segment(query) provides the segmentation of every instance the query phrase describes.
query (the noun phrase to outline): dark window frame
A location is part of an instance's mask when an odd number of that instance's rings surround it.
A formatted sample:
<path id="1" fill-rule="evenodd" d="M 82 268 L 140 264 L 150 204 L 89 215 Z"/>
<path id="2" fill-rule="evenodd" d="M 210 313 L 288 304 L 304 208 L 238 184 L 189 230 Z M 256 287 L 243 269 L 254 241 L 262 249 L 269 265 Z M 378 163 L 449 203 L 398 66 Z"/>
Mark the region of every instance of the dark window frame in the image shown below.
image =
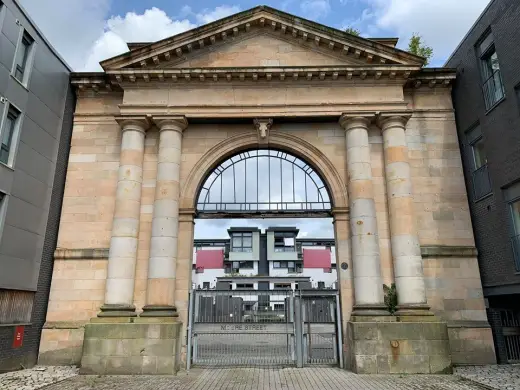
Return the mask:
<path id="1" fill-rule="evenodd" d="M 253 233 L 251 232 L 235 232 L 237 233 L 232 233 L 231 238 L 231 251 L 234 252 L 252 253 L 253 251 Z M 250 245 L 244 244 L 244 239 L 248 239 L 246 238 L 250 238 Z M 240 245 L 235 245 L 235 239 L 240 239 Z"/>
<path id="2" fill-rule="evenodd" d="M 515 268 L 517 272 L 520 272 L 520 197 L 516 197 L 509 201 L 508 202 L 509 214 L 509 218 L 511 226 L 511 242 L 513 254 L 513 258 L 515 263 Z M 513 206 L 517 204 L 519 205 L 518 210 Z M 518 214 L 515 219 L 516 209 Z"/>
<path id="3" fill-rule="evenodd" d="M 0 132 L 0 162 L 6 165 L 9 165 L 9 161 L 13 150 L 13 142 L 17 129 L 21 112 L 13 106 L 14 105 L 9 104 L 2 128 Z M 6 131 L 8 135 L 5 144 L 4 140 Z M 9 129 L 5 128 L 9 125 Z"/>
<path id="4" fill-rule="evenodd" d="M 15 60 L 14 77 L 23 84 L 26 82 L 26 70 L 29 58 L 34 42 L 34 40 L 26 30 L 24 30 L 23 33 L 18 50 L 23 50 L 23 52 L 20 59 L 20 53 L 17 53 Z"/>
<path id="5" fill-rule="evenodd" d="M 293 232 L 274 232 L 274 252 L 295 252 L 296 250 L 296 234 Z M 286 246 L 285 243 L 285 238 L 292 238 L 294 243 L 294 245 L 290 246 Z"/>
<path id="6" fill-rule="evenodd" d="M 490 111 L 496 106 L 505 99 L 505 88 L 501 74 L 500 65 L 492 31 L 489 28 L 476 45 L 476 50 L 479 61 L 479 65 L 482 84 L 482 91 L 487 113 Z M 484 43 L 488 43 L 485 47 L 481 47 Z"/>
<path id="7" fill-rule="evenodd" d="M 473 191 L 473 201 L 477 202 L 487 197 L 493 193 L 490 177 L 489 177 L 487 156 L 485 150 L 485 141 L 479 123 L 477 123 L 468 130 L 465 133 L 466 138 L 469 149 L 470 159 L 472 191 Z M 477 167 L 476 151 L 481 150 L 484 152 L 485 164 L 480 161 L 480 165 Z M 480 142 L 483 148 L 479 149 L 476 147 Z"/>

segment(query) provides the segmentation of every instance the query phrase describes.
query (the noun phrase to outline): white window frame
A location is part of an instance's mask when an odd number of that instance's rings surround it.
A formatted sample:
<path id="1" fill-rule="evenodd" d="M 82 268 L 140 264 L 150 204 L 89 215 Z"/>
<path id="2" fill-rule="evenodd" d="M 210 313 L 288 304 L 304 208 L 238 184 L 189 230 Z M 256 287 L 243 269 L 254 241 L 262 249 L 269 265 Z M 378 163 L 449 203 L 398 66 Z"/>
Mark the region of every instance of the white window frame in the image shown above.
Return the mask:
<path id="1" fill-rule="evenodd" d="M 10 168 L 13 169 L 18 149 L 19 140 L 24 116 L 22 111 L 17 106 L 5 99 L 4 106 L 1 118 L 0 125 L 0 139 L 1 141 L 4 130 L 4 127 L 6 122 L 10 107 L 12 107 L 19 112 L 15 125 L 14 131 L 12 137 L 9 153 L 9 156 L 7 164 L 0 161 L 0 165 L 1 164 Z"/>
<path id="2" fill-rule="evenodd" d="M 20 24 L 20 29 L 19 36 L 17 42 L 13 63 L 11 71 L 11 77 L 12 77 L 25 88 L 27 89 L 29 84 L 32 73 L 33 66 L 37 43 L 33 36 Z M 27 54 L 26 63 L 24 69 L 23 80 L 19 80 L 16 76 L 17 59 L 19 52 L 22 48 L 22 43 L 25 32 L 32 39 L 32 43 L 29 49 L 29 53 Z"/>

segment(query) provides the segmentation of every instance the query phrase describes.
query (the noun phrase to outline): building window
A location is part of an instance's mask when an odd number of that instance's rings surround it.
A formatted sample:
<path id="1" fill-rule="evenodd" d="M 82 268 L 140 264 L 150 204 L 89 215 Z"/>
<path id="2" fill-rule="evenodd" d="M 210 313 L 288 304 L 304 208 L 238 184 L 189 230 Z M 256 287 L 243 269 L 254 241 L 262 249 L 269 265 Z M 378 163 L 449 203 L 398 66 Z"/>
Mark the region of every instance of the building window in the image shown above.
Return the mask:
<path id="1" fill-rule="evenodd" d="M 232 251 L 235 252 L 252 252 L 252 233 L 233 233 L 232 236 Z"/>
<path id="2" fill-rule="evenodd" d="M 284 311 L 285 309 L 285 305 L 283 304 L 274 304 L 274 310 L 277 311 Z"/>
<path id="3" fill-rule="evenodd" d="M 291 289 L 291 284 L 289 283 L 275 283 L 274 285 L 274 289 Z"/>
<path id="4" fill-rule="evenodd" d="M 474 195 L 474 200 L 478 200 L 491 193 L 491 185 L 489 177 L 484 141 L 482 137 L 480 126 L 477 126 L 470 130 L 467 134 L 468 143 L 470 148 L 470 154 L 471 162 L 473 191 Z"/>
<path id="5" fill-rule="evenodd" d="M 318 289 L 324 289 L 325 287 L 325 282 L 321 281 L 319 281 L 318 284 Z"/>
<path id="6" fill-rule="evenodd" d="M 480 42 L 477 46 L 477 50 L 480 60 L 481 74 L 483 82 L 483 92 L 487 110 L 492 107 L 498 102 L 504 98 L 505 92 L 502 80 L 498 58 L 495 48 L 493 35 L 490 31 Z"/>
<path id="7" fill-rule="evenodd" d="M 295 235 L 296 234 L 292 233 L 274 232 L 274 252 L 295 252 Z"/>
<path id="8" fill-rule="evenodd" d="M 29 74 L 28 69 L 29 59 L 34 41 L 30 35 L 24 30 L 17 52 L 14 73 L 15 78 L 23 84 L 27 84 L 28 74 Z"/>
<path id="9" fill-rule="evenodd" d="M 210 289 L 210 282 L 203 282 L 203 289 L 208 290 Z"/>
<path id="10" fill-rule="evenodd" d="M 514 201 L 510 203 L 511 222 L 512 228 L 512 237 L 511 239 L 516 268 L 517 271 L 520 271 L 520 197 Z"/>
<path id="11" fill-rule="evenodd" d="M 301 262 L 289 261 L 274 261 L 273 264 L 273 268 L 276 269 L 283 269 L 287 268 L 289 273 L 290 272 L 302 272 L 302 264 Z"/>
<path id="12" fill-rule="evenodd" d="M 254 262 L 252 261 L 234 261 L 232 262 L 228 262 L 224 263 L 224 269 L 225 273 L 229 274 L 232 273 L 239 273 L 241 269 L 242 270 L 247 269 L 254 269 Z"/>
<path id="13" fill-rule="evenodd" d="M 240 284 L 237 284 L 236 287 L 237 291 L 238 289 L 243 290 L 250 290 L 254 289 L 254 284 L 244 283 Z"/>
<path id="14" fill-rule="evenodd" d="M 15 137 L 20 115 L 20 112 L 13 107 L 14 106 L 9 105 L 6 117 L 5 117 L 0 136 L 1 141 L 0 150 L 0 162 L 1 162 L 7 165 L 12 165 L 13 145 L 16 137 Z"/>

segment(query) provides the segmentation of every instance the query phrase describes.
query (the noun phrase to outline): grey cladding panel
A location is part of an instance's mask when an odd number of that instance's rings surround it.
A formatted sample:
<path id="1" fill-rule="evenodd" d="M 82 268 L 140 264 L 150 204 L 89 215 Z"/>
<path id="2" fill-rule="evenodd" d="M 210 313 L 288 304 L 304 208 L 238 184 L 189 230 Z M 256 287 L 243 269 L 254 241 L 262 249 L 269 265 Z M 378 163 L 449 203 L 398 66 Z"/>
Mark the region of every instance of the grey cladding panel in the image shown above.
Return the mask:
<path id="1" fill-rule="evenodd" d="M 30 92 L 34 94 L 59 117 L 62 117 L 65 97 L 64 93 L 65 87 L 63 85 L 61 90 L 58 90 L 54 84 L 56 73 L 52 74 L 48 73 L 44 75 L 40 71 L 33 67 L 31 74 L 29 85 Z M 38 47 L 39 51 L 43 51 L 43 48 Z"/>
<path id="2" fill-rule="evenodd" d="M 56 161 L 56 155 L 58 146 L 56 140 L 48 133 L 35 123 L 32 119 L 25 115 L 23 122 L 23 128 L 21 134 L 21 141 L 51 161 Z"/>
<path id="3" fill-rule="evenodd" d="M 1 96 L 5 96 L 8 86 L 8 82 L 10 78 L 10 73 L 8 69 L 4 66 L 0 64 L 0 94 Z"/>
<path id="4" fill-rule="evenodd" d="M 3 230 L 2 239 L 0 243 L 0 254 L 4 255 L 33 261 L 43 240 L 43 237 L 37 235 L 37 234 L 20 229 L 7 224 L 5 224 Z"/>
<path id="5" fill-rule="evenodd" d="M 26 111 L 27 103 L 29 94 L 27 89 L 22 86 L 14 77 L 9 77 L 7 90 L 5 96 L 14 106 L 22 112 Z"/>
<path id="6" fill-rule="evenodd" d="M 36 284 L 34 275 L 39 271 L 39 267 L 36 266 L 32 260 L 15 258 L 0 254 L 0 269 L 7 271 L 5 272 L 0 272 L 0 286 L 11 289 L 28 290 L 36 290 Z"/>
<path id="7" fill-rule="evenodd" d="M 67 87 L 69 83 L 69 74 L 67 69 L 52 53 L 44 44 L 39 44 L 34 57 L 34 70 L 37 70 L 44 78 L 49 86 L 61 96 L 63 100 L 65 99 Z M 56 112 L 61 116 L 64 107 L 60 107 L 60 111 Z"/>
<path id="8" fill-rule="evenodd" d="M 38 207 L 47 208 L 50 194 L 49 186 L 26 174 L 25 172 L 19 170 L 15 172 L 11 193 L 11 194 L 20 198 Z"/>
<path id="9" fill-rule="evenodd" d="M 23 142 L 20 142 L 18 146 L 18 150 L 15 163 L 15 170 L 21 170 L 49 186 L 51 186 L 54 173 L 54 164 L 48 159 L 31 148 Z"/>
<path id="10" fill-rule="evenodd" d="M 15 51 L 15 45 L 8 40 L 9 39 L 0 33 L 0 62 L 5 66 L 10 74 L 12 68 L 14 59 Z"/>
<path id="11" fill-rule="evenodd" d="M 13 45 L 17 44 L 20 32 L 20 26 L 16 24 L 16 17 L 12 14 L 11 9 L 7 9 L 5 13 L 4 22 L 3 21 L 2 32 L 3 34 Z"/>
<path id="12" fill-rule="evenodd" d="M 14 172 L 10 169 L 2 164 L 0 164 L 0 191 L 6 193 L 10 193 L 11 191 L 14 176 Z"/>
<path id="13" fill-rule="evenodd" d="M 45 234 L 46 220 L 48 213 L 46 210 L 39 208 L 16 197 L 11 196 L 9 202 L 5 218 L 5 223 L 12 226 L 40 235 Z"/>
<path id="14" fill-rule="evenodd" d="M 61 122 L 59 117 L 55 114 L 37 97 L 33 94 L 29 94 L 27 109 L 26 115 L 28 116 L 52 136 L 57 139 L 61 128 Z"/>

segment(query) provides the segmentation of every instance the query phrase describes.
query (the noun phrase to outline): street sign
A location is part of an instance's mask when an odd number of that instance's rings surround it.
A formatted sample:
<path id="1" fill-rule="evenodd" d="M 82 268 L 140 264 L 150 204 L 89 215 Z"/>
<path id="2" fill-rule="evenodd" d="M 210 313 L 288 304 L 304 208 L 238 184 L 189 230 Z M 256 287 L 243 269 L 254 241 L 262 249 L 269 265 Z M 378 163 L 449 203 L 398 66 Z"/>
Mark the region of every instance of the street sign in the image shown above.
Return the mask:
<path id="1" fill-rule="evenodd" d="M 18 348 L 22 347 L 23 343 L 24 333 L 24 326 L 17 326 L 16 325 L 13 339 L 13 343 L 12 347 L 14 348 Z"/>

